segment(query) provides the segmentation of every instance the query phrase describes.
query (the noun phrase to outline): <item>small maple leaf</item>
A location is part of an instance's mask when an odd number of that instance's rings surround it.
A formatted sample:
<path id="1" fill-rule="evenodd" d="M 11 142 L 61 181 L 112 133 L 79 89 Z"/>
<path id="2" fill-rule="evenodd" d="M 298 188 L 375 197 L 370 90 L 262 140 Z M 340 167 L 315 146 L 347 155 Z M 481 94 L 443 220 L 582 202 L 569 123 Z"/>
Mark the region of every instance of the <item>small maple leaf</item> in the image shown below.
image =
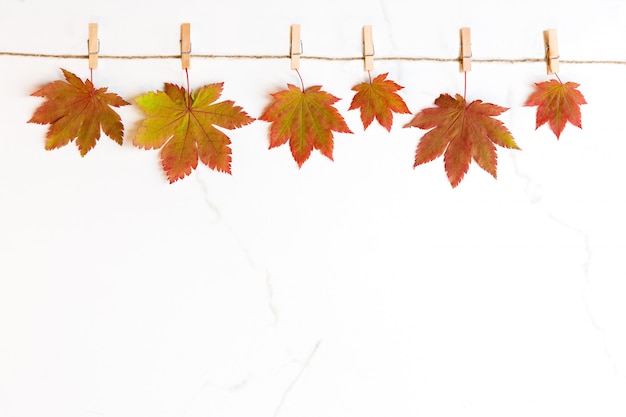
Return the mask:
<path id="1" fill-rule="evenodd" d="M 229 137 L 213 125 L 228 129 L 234 129 L 250 123 L 255 120 L 231 101 L 214 102 L 220 97 L 223 89 L 223 83 L 218 83 L 206 85 L 191 93 L 184 88 L 174 84 L 166 83 L 163 91 L 150 92 L 137 98 L 136 102 L 148 116 L 143 121 L 132 143 L 138 147 L 148 149 L 161 149 L 160 156 L 163 169 L 171 183 L 188 175 L 197 167 L 198 159 L 214 170 L 231 173 L 231 153 Z"/>
<path id="2" fill-rule="evenodd" d="M 109 137 L 121 146 L 123 138 L 123 126 L 120 116 L 110 106 L 118 107 L 130 104 L 114 93 L 107 93 L 107 88 L 96 89 L 89 79 L 84 82 L 74 74 L 61 68 L 66 81 L 57 80 L 32 93 L 31 96 L 43 97 L 47 100 L 38 107 L 28 123 L 50 124 L 46 136 L 45 149 L 50 150 L 61 147 L 75 139 L 82 157 L 94 147 L 101 134 L 101 130 Z"/>
<path id="3" fill-rule="evenodd" d="M 366 82 L 360 83 L 351 89 L 357 92 L 352 101 L 349 110 L 361 108 L 361 118 L 365 130 L 370 125 L 374 118 L 384 127 L 390 132 L 393 120 L 393 112 L 404 114 L 410 114 L 409 110 L 401 96 L 396 93 L 400 89 L 404 88 L 393 81 L 386 79 L 388 72 L 377 76 L 370 83 Z"/>
<path id="4" fill-rule="evenodd" d="M 272 123 L 270 129 L 270 149 L 289 142 L 292 155 L 300 167 L 309 157 L 313 149 L 317 149 L 331 160 L 334 145 L 332 131 L 346 133 L 352 133 L 345 121 L 333 104 L 340 99 L 322 90 L 320 86 L 312 86 L 303 91 L 294 85 L 288 84 L 289 88 L 270 95 L 275 99 L 266 109 L 259 119 Z"/>
<path id="5" fill-rule="evenodd" d="M 580 104 L 587 104 L 584 97 L 578 89 L 579 84 L 571 82 L 561 83 L 560 80 L 545 81 L 547 82 L 536 83 L 537 90 L 532 93 L 525 104 L 525 106 L 538 106 L 536 118 L 536 129 L 548 122 L 550 127 L 558 139 L 568 121 L 577 127 L 582 128 L 581 121 L 581 115 Z"/>
<path id="6" fill-rule="evenodd" d="M 445 169 L 452 187 L 456 187 L 463 178 L 473 157 L 480 167 L 496 178 L 497 174 L 497 156 L 494 144 L 507 148 L 520 149 L 515 142 L 511 134 L 501 121 L 493 118 L 508 109 L 476 99 L 468 105 L 463 97 L 457 94 L 455 98 L 447 94 L 442 94 L 434 101 L 437 107 L 424 109 L 415 116 L 405 127 L 417 127 L 423 129 L 432 129 L 422 137 L 417 147 L 414 167 L 433 160 L 445 153 L 444 158 Z"/>

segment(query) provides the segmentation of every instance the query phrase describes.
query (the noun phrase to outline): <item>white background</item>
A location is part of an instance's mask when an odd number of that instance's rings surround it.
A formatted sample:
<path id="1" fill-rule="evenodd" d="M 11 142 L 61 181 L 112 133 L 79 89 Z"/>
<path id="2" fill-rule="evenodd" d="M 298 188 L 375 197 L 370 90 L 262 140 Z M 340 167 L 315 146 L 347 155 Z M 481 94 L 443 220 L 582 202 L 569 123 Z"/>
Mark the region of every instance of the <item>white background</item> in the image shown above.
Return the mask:
<path id="1" fill-rule="evenodd" d="M 360 56 L 361 26 L 372 23 L 377 56 L 456 57 L 459 27 L 471 26 L 474 58 L 542 58 L 542 30 L 557 27 L 562 60 L 626 60 L 626 1 L 437 1 L 363 0 L 175 2 L 0 0 L 0 51 L 85 55 L 88 22 L 99 22 L 102 55 L 178 54 L 180 22 L 191 22 L 193 54 L 288 54 L 290 24 L 301 23 L 304 48 L 301 70 L 306 85 L 319 85 L 342 100 L 336 105 L 355 134 L 335 134 L 334 163 L 316 152 L 299 170 L 286 146 L 268 151 L 268 123 L 260 121 L 228 133 L 233 143 L 232 177 L 201 166 L 188 177 L 170 186 L 160 168 L 157 152 L 137 149 L 130 144 L 142 115 L 135 105 L 119 109 L 127 130 L 123 147 L 105 137 L 82 159 L 73 143 L 56 151 L 44 151 L 45 126 L 26 123 L 42 100 L 29 94 L 61 76 L 61 66 L 84 78 L 89 75 L 87 60 L 0 56 L 0 417 L 393 416 L 626 416 L 626 341 L 624 184 L 626 65 L 562 63 L 560 78 L 578 83 L 589 104 L 583 106 L 583 131 L 568 124 L 558 141 L 546 125 L 535 131 L 535 108 L 522 107 L 536 82 L 548 80 L 543 63 L 475 63 L 468 77 L 468 100 L 479 99 L 511 108 L 500 117 L 523 150 L 500 150 L 497 181 L 474 164 L 458 188 L 450 188 L 441 159 L 413 169 L 414 150 L 424 131 L 402 128 L 413 116 L 397 114 L 391 134 L 375 123 L 364 132 L 357 111 L 348 111 L 353 86 L 366 78 L 361 61 L 308 61 L 305 55 Z M 299 81 L 286 60 L 192 59 L 191 87 L 225 81 L 223 99 L 233 100 L 256 118 L 270 102 L 269 94 Z M 378 61 L 373 75 L 384 73 L 406 88 L 400 92 L 413 113 L 430 106 L 440 93 L 462 93 L 463 79 L 456 63 Z M 101 60 L 93 80 L 130 101 L 169 82 L 185 83 L 179 60 Z"/>

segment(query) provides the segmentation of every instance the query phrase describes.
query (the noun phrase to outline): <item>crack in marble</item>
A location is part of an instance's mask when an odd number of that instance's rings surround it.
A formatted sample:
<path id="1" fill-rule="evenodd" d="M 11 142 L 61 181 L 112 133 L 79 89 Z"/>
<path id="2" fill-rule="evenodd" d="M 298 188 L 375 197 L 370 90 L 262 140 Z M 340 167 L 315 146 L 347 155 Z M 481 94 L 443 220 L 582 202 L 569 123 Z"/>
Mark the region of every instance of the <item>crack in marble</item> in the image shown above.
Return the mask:
<path id="1" fill-rule="evenodd" d="M 386 4 L 385 5 L 385 0 L 380 0 L 380 3 L 379 1 L 381 11 L 383 18 L 386 23 L 388 27 L 392 27 L 392 25 L 389 16 Z M 396 48 L 395 40 L 393 35 L 394 31 L 389 31 L 389 37 L 393 52 Z"/>
<path id="2" fill-rule="evenodd" d="M 215 214 L 216 218 L 214 223 L 221 222 L 230 234 L 231 234 L 237 245 L 245 257 L 248 265 L 254 270 L 259 270 L 259 269 L 254 261 L 248 248 L 243 244 L 241 239 L 229 223 L 225 222 L 218 206 L 211 200 L 208 188 L 205 182 L 201 179 L 199 175 L 196 175 L 196 179 L 203 193 L 205 202 L 211 211 Z"/>
<path id="3" fill-rule="evenodd" d="M 205 201 L 210 210 L 214 213 L 215 217 L 214 223 L 222 222 L 223 225 L 232 236 L 238 247 L 245 257 L 248 265 L 253 271 L 259 271 L 262 269 L 256 263 L 253 258 L 251 251 L 244 245 L 242 240 L 232 227 L 231 225 L 224 221 L 219 207 L 211 200 L 208 187 L 198 174 L 195 174 L 196 180 L 202 190 Z M 279 316 L 278 311 L 273 302 L 274 291 L 271 278 L 269 271 L 265 268 L 265 283 L 267 291 L 268 307 L 272 316 L 272 323 L 274 327 L 278 324 Z"/>
<path id="4" fill-rule="evenodd" d="M 273 415 L 274 417 L 278 416 L 286 400 L 290 393 L 301 377 L 308 368 L 321 343 L 321 339 L 316 342 L 316 343 L 311 352 L 305 361 L 302 365 L 301 369 L 289 385 L 285 391 Z"/>
<path id="5" fill-rule="evenodd" d="M 586 312 L 591 323 L 595 330 L 600 333 L 602 340 L 604 351 L 607 357 L 612 364 L 614 374 L 619 376 L 619 372 L 617 362 L 613 357 L 608 345 L 608 336 L 605 328 L 601 326 L 592 311 L 588 298 L 588 293 L 591 286 L 590 273 L 590 269 L 592 258 L 592 253 L 589 234 L 584 230 L 566 223 L 547 210 L 543 209 L 550 219 L 563 227 L 574 231 L 582 237 L 584 243 L 585 259 L 582 266 L 585 283 L 585 287 L 582 295 Z"/>
<path id="6" fill-rule="evenodd" d="M 200 177 L 200 175 L 196 172 L 195 176 L 197 184 L 199 185 L 201 190 L 203 194 L 204 200 L 206 204 L 209 208 L 214 216 L 213 223 L 219 222 L 222 218 L 221 212 L 216 204 L 211 200 L 209 191 L 208 187 Z"/>
<path id="7" fill-rule="evenodd" d="M 206 380 L 200 387 L 193 395 L 188 402 L 183 411 L 182 416 L 183 417 L 188 415 L 191 407 L 201 394 L 208 388 L 214 388 L 223 391 L 227 391 L 232 393 L 237 392 L 244 388 L 248 384 L 250 379 L 250 375 L 248 375 L 240 381 L 236 383 L 229 385 L 222 385 L 214 383 L 210 380 Z"/>
<path id="8" fill-rule="evenodd" d="M 382 16 L 388 28 L 390 28 L 394 26 L 389 15 L 388 5 L 387 5 L 385 0 L 380 0 L 379 3 Z M 388 36 L 391 47 L 392 55 L 394 55 L 397 49 L 397 45 L 396 40 L 394 35 L 395 31 L 391 30 L 388 30 Z M 397 78 L 402 80 L 404 66 L 402 62 L 397 62 L 395 66 L 397 73 Z M 374 57 L 375 61 L 378 58 Z M 374 49 L 376 46 L 374 43 Z"/>
<path id="9" fill-rule="evenodd" d="M 606 329 L 601 326 L 592 311 L 588 298 L 588 294 L 591 285 L 590 274 L 590 268 L 592 260 L 592 252 L 589 234 L 584 230 L 570 224 L 561 219 L 541 205 L 542 200 L 541 189 L 541 185 L 535 182 L 530 175 L 522 171 L 519 166 L 515 155 L 511 154 L 514 170 L 517 176 L 526 182 L 526 186 L 523 191 L 529 196 L 531 204 L 541 208 L 542 212 L 546 214 L 548 218 L 562 227 L 573 231 L 580 235 L 583 241 L 585 257 L 582 267 L 585 283 L 585 287 L 582 291 L 582 297 L 584 306 L 588 317 L 593 328 L 598 332 L 601 337 L 604 351 L 608 359 L 612 365 L 614 374 L 619 377 L 619 372 L 618 365 L 611 352 L 608 345 L 608 338 Z"/>
<path id="10" fill-rule="evenodd" d="M 274 290 L 270 273 L 266 270 L 266 285 L 268 302 L 268 306 L 273 318 L 272 324 L 275 328 L 277 325 L 279 320 L 279 316 L 278 311 L 273 301 L 274 294 Z"/>

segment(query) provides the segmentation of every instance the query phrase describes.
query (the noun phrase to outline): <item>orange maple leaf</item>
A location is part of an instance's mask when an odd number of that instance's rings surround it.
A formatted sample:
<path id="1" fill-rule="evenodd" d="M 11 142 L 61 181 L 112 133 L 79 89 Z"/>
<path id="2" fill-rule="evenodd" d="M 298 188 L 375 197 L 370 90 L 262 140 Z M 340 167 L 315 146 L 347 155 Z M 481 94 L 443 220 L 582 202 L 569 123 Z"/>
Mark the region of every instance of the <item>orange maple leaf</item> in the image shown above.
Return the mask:
<path id="1" fill-rule="evenodd" d="M 519 149 L 511 134 L 501 121 L 493 118 L 508 109 L 476 99 L 468 105 L 463 97 L 457 94 L 455 98 L 447 94 L 442 94 L 434 101 L 437 107 L 424 109 L 415 116 L 405 127 L 417 127 L 423 129 L 432 129 L 422 137 L 417 147 L 414 167 L 433 160 L 445 153 L 444 158 L 445 169 L 452 187 L 456 187 L 463 178 L 473 158 L 480 167 L 496 178 L 497 174 L 497 156 L 494 144 L 507 148 Z"/>
<path id="2" fill-rule="evenodd" d="M 163 91 L 150 92 L 137 98 L 136 102 L 147 115 L 143 121 L 133 141 L 134 145 L 147 149 L 161 148 L 161 163 L 170 183 L 189 175 L 196 167 L 199 159 L 210 168 L 231 174 L 231 153 L 229 137 L 213 125 L 228 129 L 234 129 L 250 123 L 254 120 L 231 101 L 214 102 L 220 97 L 224 83 L 206 85 L 191 93 L 184 88 L 173 84 L 166 83 Z"/>
<path id="3" fill-rule="evenodd" d="M 101 134 L 101 130 L 109 137 L 121 146 L 123 139 L 123 125 L 120 117 L 110 106 L 118 107 L 130 104 L 114 93 L 107 93 L 107 88 L 96 89 L 89 79 L 84 82 L 74 74 L 61 68 L 66 81 L 57 80 L 32 93 L 31 96 L 43 97 L 47 100 L 38 107 L 28 123 L 50 124 L 46 136 L 45 149 L 49 150 L 61 147 L 76 139 L 76 143 L 82 157 L 94 147 Z"/>
<path id="4" fill-rule="evenodd" d="M 562 83 L 560 80 L 545 81 L 547 82 L 536 83 L 537 90 L 532 93 L 525 104 L 525 106 L 538 106 L 536 118 L 536 129 L 547 122 L 558 139 L 568 121 L 577 127 L 582 128 L 581 121 L 581 114 L 580 105 L 586 104 L 585 98 L 577 88 L 579 84 L 571 82 Z"/>
<path id="5" fill-rule="evenodd" d="M 271 94 L 274 100 L 258 119 L 271 122 L 270 133 L 270 149 L 289 142 L 292 155 L 300 167 L 309 157 L 313 149 L 317 149 L 331 160 L 334 146 L 332 131 L 347 133 L 352 133 L 346 124 L 344 119 L 333 105 L 339 99 L 321 89 L 321 86 L 313 86 L 303 90 L 289 83 L 287 89 Z"/>
<path id="6" fill-rule="evenodd" d="M 390 132 L 393 120 L 393 112 L 404 114 L 410 114 L 410 111 L 401 96 L 396 93 L 400 89 L 404 88 L 393 81 L 386 79 L 388 72 L 377 76 L 370 82 L 362 82 L 351 89 L 357 92 L 352 101 L 349 110 L 361 108 L 361 118 L 365 130 L 370 125 L 374 118 L 384 127 Z"/>

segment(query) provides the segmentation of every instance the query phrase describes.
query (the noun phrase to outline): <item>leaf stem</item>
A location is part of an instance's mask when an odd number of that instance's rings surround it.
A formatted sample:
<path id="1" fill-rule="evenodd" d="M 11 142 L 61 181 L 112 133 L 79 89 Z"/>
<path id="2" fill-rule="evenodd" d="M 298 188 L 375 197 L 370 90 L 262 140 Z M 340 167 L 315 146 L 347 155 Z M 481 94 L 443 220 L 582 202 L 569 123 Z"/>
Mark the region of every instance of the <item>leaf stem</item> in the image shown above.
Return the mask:
<path id="1" fill-rule="evenodd" d="M 301 83 L 302 92 L 304 93 L 305 89 L 302 77 L 298 69 L 295 69 L 295 70 L 297 73 L 300 79 Z"/>
<path id="2" fill-rule="evenodd" d="M 553 74 L 555 75 L 560 84 L 563 84 L 560 78 L 557 73 Z"/>
<path id="3" fill-rule="evenodd" d="M 93 85 L 93 68 L 90 68 L 90 80 Z"/>
<path id="4" fill-rule="evenodd" d="M 192 98 L 191 95 L 190 85 L 188 68 L 185 68 L 187 85 L 188 101 L 188 107 L 191 107 Z"/>
<path id="5" fill-rule="evenodd" d="M 466 103 L 468 101 L 466 101 L 467 83 L 467 71 L 464 71 L 464 93 L 463 98 Z"/>
<path id="6" fill-rule="evenodd" d="M 368 70 L 369 82 L 371 86 L 372 83 L 371 72 L 372 71 Z"/>

